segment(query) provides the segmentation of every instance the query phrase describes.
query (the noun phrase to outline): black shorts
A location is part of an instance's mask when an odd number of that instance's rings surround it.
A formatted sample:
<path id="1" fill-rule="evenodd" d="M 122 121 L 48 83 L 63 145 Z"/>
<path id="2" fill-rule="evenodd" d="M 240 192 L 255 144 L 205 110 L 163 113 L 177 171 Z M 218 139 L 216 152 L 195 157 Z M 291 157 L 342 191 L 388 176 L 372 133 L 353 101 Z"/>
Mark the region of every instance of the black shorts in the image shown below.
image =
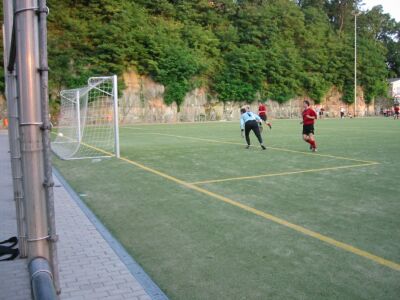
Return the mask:
<path id="1" fill-rule="evenodd" d="M 265 115 L 259 115 L 260 119 L 261 118 L 265 123 L 267 119 L 267 116 Z"/>
<path id="2" fill-rule="evenodd" d="M 311 133 L 314 134 L 314 125 L 312 124 L 310 125 L 303 125 L 303 134 L 308 135 Z"/>

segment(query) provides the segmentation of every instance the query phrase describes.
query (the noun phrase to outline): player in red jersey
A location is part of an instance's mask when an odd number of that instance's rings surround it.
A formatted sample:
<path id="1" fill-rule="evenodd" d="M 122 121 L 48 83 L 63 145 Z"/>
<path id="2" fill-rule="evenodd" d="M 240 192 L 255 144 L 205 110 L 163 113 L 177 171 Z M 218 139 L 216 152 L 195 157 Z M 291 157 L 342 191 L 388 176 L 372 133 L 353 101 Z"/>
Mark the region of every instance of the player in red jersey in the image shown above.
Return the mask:
<path id="1" fill-rule="evenodd" d="M 272 129 L 272 127 L 270 122 L 267 122 L 267 111 L 266 107 L 264 103 L 260 102 L 259 105 L 258 110 L 258 114 L 259 116 L 270 129 Z"/>
<path id="2" fill-rule="evenodd" d="M 399 104 L 395 104 L 394 109 L 394 119 L 399 119 L 399 117 L 400 109 Z"/>
<path id="3" fill-rule="evenodd" d="M 303 121 L 300 123 L 303 124 L 303 140 L 308 143 L 310 144 L 310 148 L 313 152 L 317 152 L 317 148 L 314 136 L 314 123 L 317 118 L 317 115 L 315 111 L 311 108 L 310 107 L 310 103 L 307 99 L 303 103 L 303 105 L 304 109 L 302 113 Z"/>

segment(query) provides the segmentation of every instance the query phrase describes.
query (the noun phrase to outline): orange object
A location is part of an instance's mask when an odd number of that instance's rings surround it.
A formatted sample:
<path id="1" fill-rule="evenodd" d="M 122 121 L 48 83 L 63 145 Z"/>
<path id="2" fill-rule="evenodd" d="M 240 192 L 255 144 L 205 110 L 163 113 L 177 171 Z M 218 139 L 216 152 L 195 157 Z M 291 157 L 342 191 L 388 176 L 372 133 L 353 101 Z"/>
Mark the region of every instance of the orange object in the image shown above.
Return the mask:
<path id="1" fill-rule="evenodd" d="M 3 126 L 4 128 L 8 128 L 8 118 L 4 118 L 3 121 Z"/>

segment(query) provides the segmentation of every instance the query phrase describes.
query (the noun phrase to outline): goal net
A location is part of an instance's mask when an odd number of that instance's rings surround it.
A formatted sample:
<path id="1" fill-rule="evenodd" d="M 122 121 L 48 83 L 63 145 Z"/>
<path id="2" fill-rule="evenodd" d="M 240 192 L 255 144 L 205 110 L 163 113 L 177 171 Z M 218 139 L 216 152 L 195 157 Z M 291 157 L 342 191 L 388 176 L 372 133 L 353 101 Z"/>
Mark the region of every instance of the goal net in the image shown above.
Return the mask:
<path id="1" fill-rule="evenodd" d="M 60 91 L 61 101 L 61 105 L 56 127 L 53 132 L 55 136 L 52 142 L 52 150 L 56 155 L 65 160 L 72 159 L 95 158 L 115 156 L 119 157 L 118 103 L 117 80 L 116 75 L 109 77 L 93 77 L 88 79 L 88 86 L 80 88 Z"/>

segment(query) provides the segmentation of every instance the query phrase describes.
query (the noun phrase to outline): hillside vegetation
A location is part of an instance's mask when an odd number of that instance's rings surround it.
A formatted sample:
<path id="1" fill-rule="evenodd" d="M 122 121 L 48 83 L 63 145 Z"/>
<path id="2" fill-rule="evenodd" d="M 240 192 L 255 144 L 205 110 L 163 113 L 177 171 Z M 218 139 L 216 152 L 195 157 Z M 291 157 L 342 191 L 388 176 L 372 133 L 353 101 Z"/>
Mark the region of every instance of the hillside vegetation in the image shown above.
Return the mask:
<path id="1" fill-rule="evenodd" d="M 269 99 L 284 102 L 295 96 L 306 95 L 318 103 L 332 86 L 336 86 L 343 94 L 343 101 L 351 103 L 353 99 L 354 83 L 354 20 L 353 11 L 362 6 L 362 0 L 222 0 L 218 1 L 198 0 L 48 0 L 50 11 L 48 22 L 50 81 L 53 99 L 61 88 L 83 85 L 89 76 L 111 74 L 133 70 L 142 75 L 147 75 L 165 86 L 164 100 L 168 104 L 175 102 L 179 105 L 188 91 L 199 86 L 207 87 L 211 93 L 221 101 L 248 101 Z M 383 12 L 382 7 L 378 6 L 371 10 L 363 12 L 357 17 L 358 83 L 362 88 L 367 102 L 380 95 L 385 95 L 387 87 L 387 77 L 400 77 L 400 24 Z"/>

